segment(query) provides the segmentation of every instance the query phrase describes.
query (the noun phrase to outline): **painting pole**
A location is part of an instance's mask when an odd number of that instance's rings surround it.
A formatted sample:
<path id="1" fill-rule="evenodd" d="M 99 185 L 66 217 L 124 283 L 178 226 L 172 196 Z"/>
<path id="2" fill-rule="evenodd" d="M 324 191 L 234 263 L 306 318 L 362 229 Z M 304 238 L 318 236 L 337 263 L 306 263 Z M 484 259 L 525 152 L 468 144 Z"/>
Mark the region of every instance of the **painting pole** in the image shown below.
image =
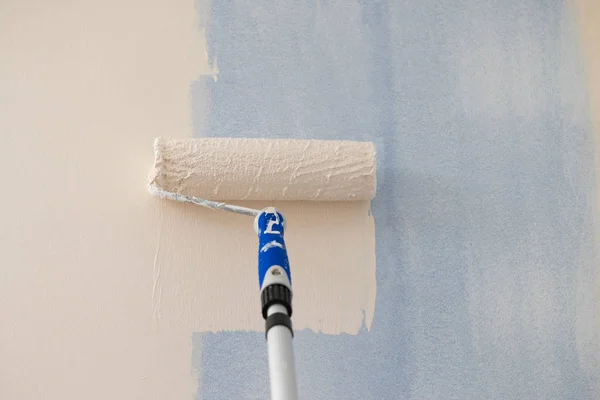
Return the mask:
<path id="1" fill-rule="evenodd" d="M 259 285 L 261 293 L 262 313 L 265 322 L 265 329 L 268 347 L 269 373 L 272 400 L 297 400 L 297 393 L 293 349 L 292 343 L 293 333 L 291 320 L 292 310 L 292 295 L 291 276 L 287 251 L 284 240 L 285 218 L 277 209 L 271 207 L 263 209 L 256 217 L 254 226 L 259 238 L 258 265 Z"/>

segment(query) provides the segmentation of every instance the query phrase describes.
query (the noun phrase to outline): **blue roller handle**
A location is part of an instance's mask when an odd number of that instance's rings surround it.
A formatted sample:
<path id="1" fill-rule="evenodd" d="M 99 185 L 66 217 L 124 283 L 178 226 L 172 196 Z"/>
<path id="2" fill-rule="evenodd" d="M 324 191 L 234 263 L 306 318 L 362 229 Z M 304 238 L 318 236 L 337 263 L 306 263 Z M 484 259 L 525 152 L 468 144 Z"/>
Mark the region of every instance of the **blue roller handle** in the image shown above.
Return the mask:
<path id="1" fill-rule="evenodd" d="M 258 263 L 259 286 L 262 291 L 266 273 L 273 266 L 279 266 L 285 272 L 286 277 L 280 276 L 277 282 L 287 285 L 291 291 L 291 276 L 288 257 L 284 239 L 285 220 L 283 214 L 273 207 L 263 209 L 255 220 L 255 229 L 258 235 L 259 240 Z"/>

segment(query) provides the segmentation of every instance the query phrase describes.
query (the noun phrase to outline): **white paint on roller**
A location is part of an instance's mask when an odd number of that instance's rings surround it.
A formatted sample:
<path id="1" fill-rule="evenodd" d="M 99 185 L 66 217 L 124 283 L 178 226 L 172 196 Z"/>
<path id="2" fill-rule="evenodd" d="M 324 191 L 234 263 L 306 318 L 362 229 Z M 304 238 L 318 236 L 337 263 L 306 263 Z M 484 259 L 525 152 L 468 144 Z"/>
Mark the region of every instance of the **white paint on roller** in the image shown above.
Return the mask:
<path id="1" fill-rule="evenodd" d="M 275 200 L 346 201 L 370 200 L 374 197 L 376 185 L 375 168 L 375 147 L 369 142 L 281 139 L 209 138 L 165 140 L 159 137 L 155 142 L 155 165 L 149 184 L 167 191 L 209 200 Z"/>

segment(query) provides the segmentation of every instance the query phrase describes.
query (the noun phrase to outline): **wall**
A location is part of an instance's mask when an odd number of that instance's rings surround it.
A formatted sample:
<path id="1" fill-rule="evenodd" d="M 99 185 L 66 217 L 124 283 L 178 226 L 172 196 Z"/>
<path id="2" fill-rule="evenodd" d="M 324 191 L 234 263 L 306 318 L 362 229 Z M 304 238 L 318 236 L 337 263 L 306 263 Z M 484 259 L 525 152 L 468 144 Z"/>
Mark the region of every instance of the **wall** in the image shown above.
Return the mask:
<path id="1" fill-rule="evenodd" d="M 217 262 L 206 237 L 226 235 L 234 220 L 150 198 L 143 184 L 151 162 L 151 140 L 158 135 L 337 138 L 375 141 L 378 149 L 379 192 L 370 209 L 375 221 L 376 297 L 374 310 L 360 301 L 359 325 L 331 325 L 326 334 L 309 322 L 321 309 L 308 308 L 295 342 L 302 399 L 598 398 L 597 252 L 595 151 L 599 112 L 596 46 L 600 16 L 594 2 L 540 4 L 532 1 L 386 2 L 217 2 L 52 2 L 6 0 L 1 3 L 0 126 L 5 176 L 0 220 L 4 259 L 0 274 L 0 397 L 8 399 L 52 398 L 245 399 L 268 397 L 263 333 L 256 331 L 223 331 L 202 322 L 223 311 L 202 308 L 203 288 L 196 261 Z M 250 239 L 239 243 L 240 254 L 253 251 Z"/>

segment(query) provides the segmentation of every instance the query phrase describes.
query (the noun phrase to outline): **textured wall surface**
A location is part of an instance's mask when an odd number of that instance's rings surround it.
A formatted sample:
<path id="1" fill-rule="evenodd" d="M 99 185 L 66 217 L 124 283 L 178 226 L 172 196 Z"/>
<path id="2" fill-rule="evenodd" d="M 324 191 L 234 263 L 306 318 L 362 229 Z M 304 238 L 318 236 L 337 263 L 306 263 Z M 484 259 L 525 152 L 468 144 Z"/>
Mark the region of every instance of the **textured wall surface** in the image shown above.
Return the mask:
<path id="1" fill-rule="evenodd" d="M 385 1 L 171 1 L 4 0 L 0 2 L 0 167 L 4 173 L 0 206 L 0 399 L 268 399 L 264 333 L 234 330 L 245 316 L 203 301 L 212 284 L 198 265 L 221 265 L 210 240 L 231 239 L 236 219 L 151 198 L 145 186 L 155 137 L 217 136 L 370 140 L 377 144 L 378 193 L 369 210 L 319 210 L 340 223 L 348 211 L 375 232 L 376 276 L 371 275 L 347 318 L 325 301 L 321 310 L 301 306 L 314 288 L 298 289 L 296 351 L 300 396 L 304 399 L 591 399 L 600 397 L 598 355 L 597 159 L 600 116 L 599 66 L 600 8 L 595 0 L 538 2 L 533 0 Z M 342 271 L 348 259 L 363 266 L 372 263 L 372 232 L 366 234 L 364 248 L 345 248 L 339 239 L 326 256 Z M 311 214 L 299 204 L 296 214 L 288 215 L 290 226 L 305 227 L 290 235 L 288 246 L 304 245 L 303 229 L 319 220 L 298 221 Z M 238 235 L 227 266 L 254 252 L 254 237 Z M 228 315 L 232 331 L 206 332 L 217 312 Z M 335 274 L 323 276 L 332 293 L 352 286 Z M 316 242 L 303 256 L 316 260 L 328 242 Z M 319 312 L 331 316 L 320 325 L 303 324 Z M 299 280 L 315 266 L 292 265 Z M 348 228 L 348 238 L 357 241 L 363 233 Z M 249 290 L 255 290 L 255 273 L 248 272 Z M 337 233 L 326 223 L 320 234 Z M 368 255 L 362 262 L 352 254 Z"/>

